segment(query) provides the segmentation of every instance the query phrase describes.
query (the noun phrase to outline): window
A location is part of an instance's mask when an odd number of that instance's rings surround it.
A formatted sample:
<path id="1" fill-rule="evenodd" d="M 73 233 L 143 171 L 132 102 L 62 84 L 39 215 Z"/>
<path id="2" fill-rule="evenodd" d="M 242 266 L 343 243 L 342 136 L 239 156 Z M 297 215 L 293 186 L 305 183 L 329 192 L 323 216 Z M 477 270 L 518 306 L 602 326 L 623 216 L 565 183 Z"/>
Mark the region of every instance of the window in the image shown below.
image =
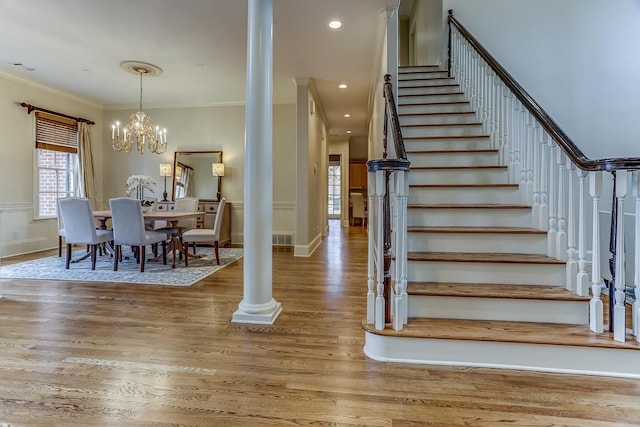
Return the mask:
<path id="1" fill-rule="evenodd" d="M 328 214 L 329 218 L 339 218 L 341 213 L 341 169 L 339 161 L 337 162 L 330 161 L 328 171 Z"/>
<path id="2" fill-rule="evenodd" d="M 78 196 L 77 126 L 75 121 L 44 113 L 36 112 L 36 160 L 37 184 L 36 217 L 45 218 L 57 216 L 57 202 L 59 198 Z"/>

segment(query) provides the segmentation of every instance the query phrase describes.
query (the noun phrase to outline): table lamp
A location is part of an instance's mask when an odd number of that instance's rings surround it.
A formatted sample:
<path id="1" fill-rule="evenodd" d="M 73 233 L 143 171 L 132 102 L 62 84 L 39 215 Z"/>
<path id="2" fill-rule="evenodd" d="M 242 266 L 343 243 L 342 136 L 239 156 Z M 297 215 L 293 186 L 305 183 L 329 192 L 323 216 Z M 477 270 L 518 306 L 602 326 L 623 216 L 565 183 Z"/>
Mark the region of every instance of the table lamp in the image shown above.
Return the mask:
<path id="1" fill-rule="evenodd" d="M 168 164 L 164 163 L 166 164 L 160 164 L 159 167 L 160 176 L 164 177 L 164 185 L 163 200 L 161 201 L 165 202 L 169 200 L 167 200 L 166 181 L 167 177 L 172 175 L 172 164 Z"/>
<path id="2" fill-rule="evenodd" d="M 213 163 L 212 166 L 212 172 L 213 176 L 218 177 L 217 196 L 217 200 L 220 201 L 221 195 L 220 189 L 221 187 L 221 179 L 224 175 L 225 171 L 224 164 L 222 163 Z"/>

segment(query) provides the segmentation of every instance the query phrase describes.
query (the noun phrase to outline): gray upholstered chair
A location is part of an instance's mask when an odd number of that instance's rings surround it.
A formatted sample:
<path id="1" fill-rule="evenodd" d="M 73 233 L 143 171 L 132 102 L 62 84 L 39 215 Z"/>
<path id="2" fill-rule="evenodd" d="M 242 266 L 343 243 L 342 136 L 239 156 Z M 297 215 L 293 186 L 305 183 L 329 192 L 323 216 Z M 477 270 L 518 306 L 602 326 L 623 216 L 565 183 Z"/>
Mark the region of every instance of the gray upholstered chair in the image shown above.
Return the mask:
<path id="1" fill-rule="evenodd" d="M 352 209 L 352 219 L 361 218 L 361 225 L 364 226 L 366 225 L 367 216 L 367 212 L 365 208 L 363 195 L 360 193 L 351 193 Z"/>
<path id="2" fill-rule="evenodd" d="M 95 270 L 96 262 L 96 258 L 98 246 L 107 242 L 113 240 L 113 234 L 111 230 L 104 230 L 96 229 L 95 221 L 89 199 L 84 198 L 66 198 L 59 201 L 60 215 L 64 224 L 64 234 L 66 242 L 66 269 L 68 269 L 71 261 L 72 249 L 73 244 L 89 245 L 90 249 L 87 256 L 91 256 L 91 269 Z"/>
<path id="3" fill-rule="evenodd" d="M 115 248 L 114 265 L 114 271 L 117 271 L 118 263 L 121 257 L 122 245 L 131 246 L 138 249 L 135 251 L 137 259 L 140 265 L 140 272 L 144 272 L 145 256 L 145 251 L 146 245 L 150 245 L 156 243 L 162 243 L 163 264 L 166 264 L 167 233 L 163 232 L 146 230 L 141 205 L 139 200 L 126 197 L 122 197 L 108 200 L 111 211 L 113 231 L 113 236 Z"/>
<path id="4" fill-rule="evenodd" d="M 200 229 L 197 228 L 186 231 L 182 233 L 183 251 L 185 254 L 185 266 L 188 266 L 188 250 L 189 244 L 193 244 L 193 253 L 196 254 L 196 243 L 212 243 L 215 247 L 215 251 L 216 261 L 218 265 L 220 264 L 219 257 L 219 239 L 223 213 L 225 208 L 226 201 L 223 197 L 219 202 L 213 229 L 208 229 L 204 228 Z"/>
<path id="5" fill-rule="evenodd" d="M 60 211 L 59 198 L 58 203 L 57 223 L 58 233 L 58 256 L 61 257 L 62 255 L 62 241 L 65 236 L 64 224 L 62 218 L 61 211 Z"/>

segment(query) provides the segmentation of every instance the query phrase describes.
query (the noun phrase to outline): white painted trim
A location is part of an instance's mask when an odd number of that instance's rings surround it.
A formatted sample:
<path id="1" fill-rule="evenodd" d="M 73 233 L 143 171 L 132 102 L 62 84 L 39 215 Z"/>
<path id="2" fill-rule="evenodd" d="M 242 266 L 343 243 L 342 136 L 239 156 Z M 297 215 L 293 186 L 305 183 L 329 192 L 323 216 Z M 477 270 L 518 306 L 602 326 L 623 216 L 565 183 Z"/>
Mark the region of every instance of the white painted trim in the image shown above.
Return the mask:
<path id="1" fill-rule="evenodd" d="M 308 245 L 294 245 L 294 256 L 304 257 L 308 257 L 312 255 L 315 250 L 319 247 L 322 242 L 322 235 L 318 234 Z"/>
<path id="2" fill-rule="evenodd" d="M 378 361 L 389 362 L 510 369 L 559 373 L 618 377 L 640 379 L 640 367 L 637 363 L 637 351 L 611 348 L 599 348 L 563 345 L 554 345 L 502 342 L 394 337 L 389 337 L 365 332 L 365 340 L 364 353 L 370 358 Z"/>

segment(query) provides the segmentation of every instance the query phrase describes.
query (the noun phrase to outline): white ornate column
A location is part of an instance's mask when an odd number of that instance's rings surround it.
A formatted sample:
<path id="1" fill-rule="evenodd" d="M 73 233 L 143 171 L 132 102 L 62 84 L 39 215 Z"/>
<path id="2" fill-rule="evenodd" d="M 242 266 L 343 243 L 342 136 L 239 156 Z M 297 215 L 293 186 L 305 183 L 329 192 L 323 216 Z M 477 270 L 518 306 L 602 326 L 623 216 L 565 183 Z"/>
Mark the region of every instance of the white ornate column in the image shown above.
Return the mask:
<path id="1" fill-rule="evenodd" d="M 272 218 L 273 214 L 272 173 L 272 117 L 273 33 L 272 29 L 273 15 L 272 0 L 248 0 L 247 65 L 245 139 L 244 190 L 244 269 L 243 298 L 232 318 L 232 322 L 240 323 L 273 324 L 282 309 L 281 304 L 272 299 Z"/>

